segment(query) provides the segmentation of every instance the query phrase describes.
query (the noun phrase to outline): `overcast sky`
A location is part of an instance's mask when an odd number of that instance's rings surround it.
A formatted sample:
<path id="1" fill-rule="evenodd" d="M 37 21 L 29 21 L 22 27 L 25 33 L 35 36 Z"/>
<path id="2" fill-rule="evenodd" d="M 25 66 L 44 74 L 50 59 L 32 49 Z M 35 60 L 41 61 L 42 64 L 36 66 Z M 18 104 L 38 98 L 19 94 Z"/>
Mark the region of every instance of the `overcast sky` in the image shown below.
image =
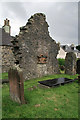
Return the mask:
<path id="1" fill-rule="evenodd" d="M 3 25 L 4 23 L 4 19 L 8 18 L 10 20 L 11 30 L 11 35 L 17 35 L 19 32 L 19 27 L 24 26 L 27 22 L 27 21 L 30 17 L 30 16 L 35 14 L 36 13 L 44 13 L 46 16 L 46 21 L 47 21 L 49 25 L 49 29 L 50 35 L 56 42 L 60 42 L 62 44 L 73 44 L 77 45 L 78 43 L 78 3 L 76 2 L 4 2 L 0 3 L 0 25 L 4 26 Z"/>

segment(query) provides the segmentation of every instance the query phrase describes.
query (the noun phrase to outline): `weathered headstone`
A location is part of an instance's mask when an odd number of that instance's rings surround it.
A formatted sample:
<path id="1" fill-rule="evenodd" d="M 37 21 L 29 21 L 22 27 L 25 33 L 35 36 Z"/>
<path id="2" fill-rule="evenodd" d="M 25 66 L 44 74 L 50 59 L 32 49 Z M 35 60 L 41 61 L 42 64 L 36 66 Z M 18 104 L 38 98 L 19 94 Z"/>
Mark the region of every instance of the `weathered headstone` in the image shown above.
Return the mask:
<path id="1" fill-rule="evenodd" d="M 76 71 L 78 75 L 78 80 L 80 84 L 80 59 L 78 59 L 77 62 L 77 67 Z"/>
<path id="2" fill-rule="evenodd" d="M 78 59 L 77 62 L 77 69 L 76 70 L 77 74 L 80 74 L 80 59 Z"/>
<path id="3" fill-rule="evenodd" d="M 12 69 L 11 67 L 8 73 L 9 80 L 10 90 L 10 96 L 12 100 L 22 104 L 25 104 L 24 95 L 24 89 L 23 80 L 24 82 L 23 77 L 23 73 L 21 69 L 17 66 L 13 66 Z"/>
<path id="4" fill-rule="evenodd" d="M 71 52 L 70 52 L 66 54 L 65 63 L 65 74 L 74 75 L 76 74 L 76 57 L 75 53 Z"/>

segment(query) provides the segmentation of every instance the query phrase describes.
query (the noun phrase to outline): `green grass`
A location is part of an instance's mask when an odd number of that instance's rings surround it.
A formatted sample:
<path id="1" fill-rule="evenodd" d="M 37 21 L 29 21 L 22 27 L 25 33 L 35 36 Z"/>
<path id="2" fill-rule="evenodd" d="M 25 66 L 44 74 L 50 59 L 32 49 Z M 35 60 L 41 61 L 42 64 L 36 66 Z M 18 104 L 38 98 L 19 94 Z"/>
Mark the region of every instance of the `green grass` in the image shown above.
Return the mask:
<path id="1" fill-rule="evenodd" d="M 0 72 L 0 79 L 8 79 L 8 73 L 3 73 L 1 74 Z"/>
<path id="2" fill-rule="evenodd" d="M 63 74 L 65 74 L 65 71 L 60 69 L 60 73 Z"/>
<path id="3" fill-rule="evenodd" d="M 78 85 L 77 81 L 73 82 L 74 83 L 67 84 L 63 86 L 52 88 L 47 89 L 45 88 L 39 88 L 38 85 L 38 81 L 50 79 L 54 78 L 65 77 L 70 78 L 72 79 L 77 77 L 77 75 L 73 76 L 62 74 L 58 74 L 60 75 L 51 75 L 40 78 L 29 80 L 28 79 L 25 83 L 24 81 L 24 89 L 25 99 L 27 102 L 27 104 L 21 105 L 15 102 L 14 102 L 10 99 L 9 92 L 9 84 L 4 84 L 2 90 L 2 101 L 3 99 L 2 108 L 2 114 L 3 118 L 78 118 Z M 33 88 L 33 86 L 34 86 L 38 87 L 30 91 L 30 88 Z"/>

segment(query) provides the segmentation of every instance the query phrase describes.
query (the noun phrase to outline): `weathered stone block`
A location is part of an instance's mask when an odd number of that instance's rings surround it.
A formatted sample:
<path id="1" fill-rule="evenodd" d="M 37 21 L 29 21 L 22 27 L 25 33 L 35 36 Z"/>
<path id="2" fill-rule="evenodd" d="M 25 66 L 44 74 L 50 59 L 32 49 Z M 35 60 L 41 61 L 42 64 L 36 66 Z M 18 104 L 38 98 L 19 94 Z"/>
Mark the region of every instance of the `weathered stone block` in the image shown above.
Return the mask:
<path id="1" fill-rule="evenodd" d="M 21 69 L 17 66 L 15 66 L 11 68 L 10 69 L 8 73 L 9 80 L 10 92 L 10 96 L 12 100 L 17 102 L 23 104 L 25 103 L 24 96 L 24 89 L 23 80 L 24 82 L 23 77 L 23 73 Z"/>
<path id="2" fill-rule="evenodd" d="M 71 52 L 70 52 L 66 54 L 65 63 L 65 74 L 74 75 L 76 74 L 76 57 L 75 53 Z"/>

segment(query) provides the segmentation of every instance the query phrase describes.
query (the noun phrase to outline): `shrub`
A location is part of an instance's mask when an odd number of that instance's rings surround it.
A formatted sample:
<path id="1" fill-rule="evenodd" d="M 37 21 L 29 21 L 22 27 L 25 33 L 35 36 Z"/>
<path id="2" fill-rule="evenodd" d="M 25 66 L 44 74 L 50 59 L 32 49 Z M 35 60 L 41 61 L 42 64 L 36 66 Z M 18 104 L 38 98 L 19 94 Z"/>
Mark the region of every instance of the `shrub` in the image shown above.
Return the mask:
<path id="1" fill-rule="evenodd" d="M 79 45 L 75 47 L 77 48 L 76 49 L 80 51 L 80 45 Z"/>
<path id="2" fill-rule="evenodd" d="M 65 59 L 61 58 L 58 59 L 59 66 L 65 66 Z"/>

